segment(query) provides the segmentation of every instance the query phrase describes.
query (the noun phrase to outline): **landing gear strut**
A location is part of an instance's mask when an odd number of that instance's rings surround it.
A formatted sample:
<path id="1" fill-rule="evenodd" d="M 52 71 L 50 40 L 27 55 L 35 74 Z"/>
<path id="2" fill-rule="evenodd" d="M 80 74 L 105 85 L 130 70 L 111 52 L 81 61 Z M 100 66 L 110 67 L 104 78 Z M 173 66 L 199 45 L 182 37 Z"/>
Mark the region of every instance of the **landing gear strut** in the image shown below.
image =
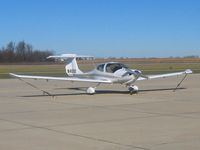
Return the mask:
<path id="1" fill-rule="evenodd" d="M 86 91 L 87 94 L 92 95 L 96 93 L 96 88 L 102 83 L 98 83 L 95 87 L 88 87 Z"/>
<path id="2" fill-rule="evenodd" d="M 139 88 L 137 88 L 139 87 L 135 85 L 131 85 L 131 87 L 130 85 L 128 89 L 131 95 L 134 94 L 138 93 Z"/>

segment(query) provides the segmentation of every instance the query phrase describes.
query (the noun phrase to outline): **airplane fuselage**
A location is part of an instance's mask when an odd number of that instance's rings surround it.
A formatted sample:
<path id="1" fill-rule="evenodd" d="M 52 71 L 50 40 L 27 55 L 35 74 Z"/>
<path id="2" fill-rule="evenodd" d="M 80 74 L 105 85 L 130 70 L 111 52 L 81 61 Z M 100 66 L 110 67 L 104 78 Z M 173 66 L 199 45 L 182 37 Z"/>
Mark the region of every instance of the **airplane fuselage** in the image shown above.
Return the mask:
<path id="1" fill-rule="evenodd" d="M 137 77 L 133 74 L 128 74 L 127 71 L 127 67 L 124 65 L 120 63 L 114 62 L 108 62 L 110 63 L 106 63 L 98 65 L 94 70 L 87 72 L 79 74 L 74 74 L 74 77 L 84 78 L 88 78 L 104 80 L 109 80 L 113 82 L 111 83 L 116 83 L 123 84 L 128 82 L 129 81 L 134 81 L 134 83 L 137 79 Z M 99 67 L 104 66 L 101 68 Z"/>

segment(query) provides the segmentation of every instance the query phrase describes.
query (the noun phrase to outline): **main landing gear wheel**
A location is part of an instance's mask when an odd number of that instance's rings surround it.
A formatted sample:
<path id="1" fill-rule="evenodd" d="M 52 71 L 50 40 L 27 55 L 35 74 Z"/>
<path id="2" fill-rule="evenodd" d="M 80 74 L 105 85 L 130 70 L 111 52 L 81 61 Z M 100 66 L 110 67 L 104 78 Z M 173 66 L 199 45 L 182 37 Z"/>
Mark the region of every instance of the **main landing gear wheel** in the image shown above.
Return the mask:
<path id="1" fill-rule="evenodd" d="M 130 85 L 128 89 L 131 95 L 134 94 L 138 93 L 139 88 L 137 88 L 139 87 L 135 85 L 131 85 L 131 87 Z"/>
<path id="2" fill-rule="evenodd" d="M 87 94 L 91 95 L 95 94 L 95 88 L 91 87 L 89 87 L 86 91 Z"/>

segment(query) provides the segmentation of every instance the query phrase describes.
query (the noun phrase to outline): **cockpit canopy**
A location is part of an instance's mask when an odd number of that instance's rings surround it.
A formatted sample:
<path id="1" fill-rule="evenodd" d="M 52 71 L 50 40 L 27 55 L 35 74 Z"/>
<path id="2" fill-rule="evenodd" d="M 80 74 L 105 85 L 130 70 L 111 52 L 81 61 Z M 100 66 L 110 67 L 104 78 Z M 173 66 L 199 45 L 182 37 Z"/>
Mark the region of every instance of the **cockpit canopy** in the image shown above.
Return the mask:
<path id="1" fill-rule="evenodd" d="M 111 62 L 109 63 L 100 64 L 95 68 L 99 71 L 104 72 L 113 73 L 120 69 L 125 68 L 127 68 L 127 66 L 124 66 L 126 65 L 119 63 Z"/>

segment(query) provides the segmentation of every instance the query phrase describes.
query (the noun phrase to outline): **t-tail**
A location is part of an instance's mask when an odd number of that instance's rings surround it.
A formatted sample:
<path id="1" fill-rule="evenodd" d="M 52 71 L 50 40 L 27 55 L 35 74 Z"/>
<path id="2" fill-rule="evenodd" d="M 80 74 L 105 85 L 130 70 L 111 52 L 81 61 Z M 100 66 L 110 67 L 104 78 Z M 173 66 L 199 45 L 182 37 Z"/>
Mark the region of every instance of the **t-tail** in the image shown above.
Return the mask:
<path id="1" fill-rule="evenodd" d="M 76 59 L 79 58 L 94 58 L 91 56 L 85 56 L 73 54 L 63 54 L 59 56 L 51 56 L 47 57 L 47 59 L 52 58 L 57 59 L 61 59 L 59 60 L 65 61 L 66 65 L 65 64 L 65 69 L 67 76 L 72 76 L 82 74 L 84 73 L 79 69 Z"/>

